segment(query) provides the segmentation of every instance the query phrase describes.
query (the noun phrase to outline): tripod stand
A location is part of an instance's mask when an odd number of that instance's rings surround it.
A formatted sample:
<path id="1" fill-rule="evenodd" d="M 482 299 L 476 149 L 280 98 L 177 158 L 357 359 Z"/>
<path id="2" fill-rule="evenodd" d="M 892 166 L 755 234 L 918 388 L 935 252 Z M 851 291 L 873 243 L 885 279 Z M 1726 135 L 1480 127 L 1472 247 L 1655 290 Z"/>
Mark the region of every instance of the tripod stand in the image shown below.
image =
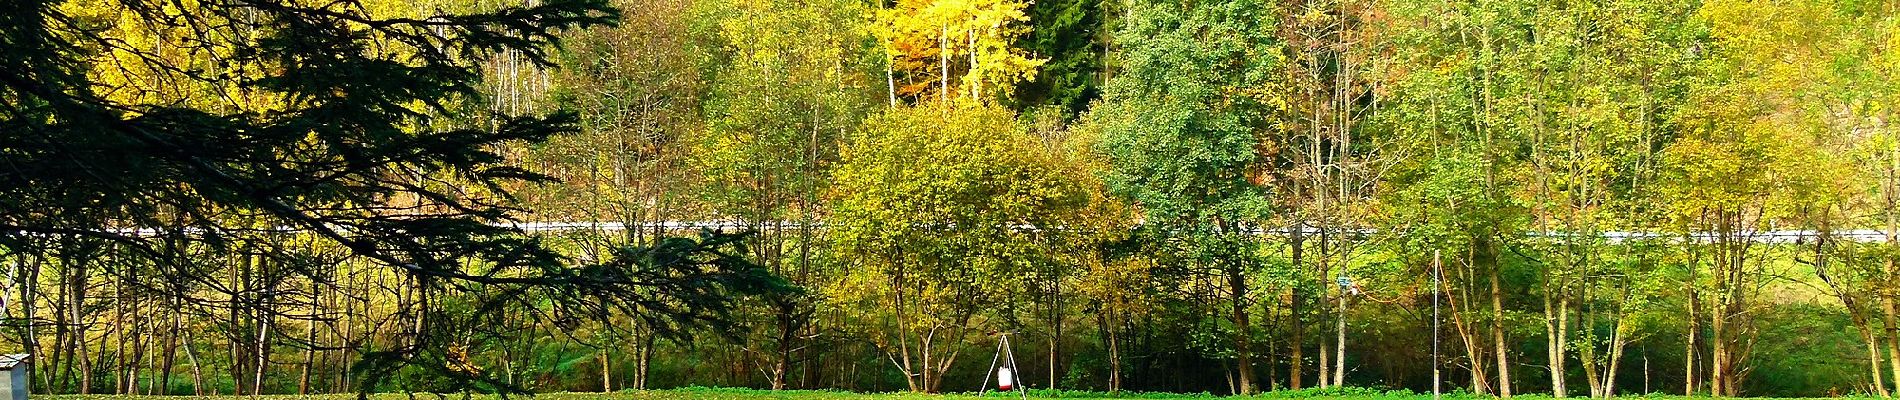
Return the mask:
<path id="1" fill-rule="evenodd" d="M 1027 400 L 1026 390 L 1015 387 L 1021 385 L 1019 374 L 1021 370 L 1018 366 L 1009 343 L 1009 332 L 1002 332 L 998 341 L 998 346 L 989 368 L 985 373 L 985 379 L 979 391 L 979 396 L 986 394 L 990 388 L 989 381 L 991 374 L 996 374 L 1002 390 L 1014 390 L 1018 392 L 1021 399 Z M 999 360 L 1007 363 L 1001 370 L 997 369 Z"/>

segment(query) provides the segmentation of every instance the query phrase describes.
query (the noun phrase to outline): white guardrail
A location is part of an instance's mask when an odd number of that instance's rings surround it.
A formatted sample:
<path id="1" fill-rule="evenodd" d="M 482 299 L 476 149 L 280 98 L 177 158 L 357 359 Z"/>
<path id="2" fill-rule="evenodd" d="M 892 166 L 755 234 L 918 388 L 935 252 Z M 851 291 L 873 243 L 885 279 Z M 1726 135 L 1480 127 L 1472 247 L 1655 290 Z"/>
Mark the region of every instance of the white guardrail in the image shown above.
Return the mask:
<path id="1" fill-rule="evenodd" d="M 756 225 L 736 220 L 709 220 L 705 221 L 663 221 L 648 224 L 628 224 L 620 222 L 521 222 L 500 224 L 527 232 L 552 232 L 585 230 L 608 231 L 622 231 L 636 225 L 644 229 L 659 228 L 665 230 L 717 229 L 738 229 Z M 1712 242 L 1721 238 L 1721 233 L 1701 232 L 1689 234 L 1628 231 L 1605 231 L 1597 235 L 1613 242 L 1650 239 L 1683 240 L 1694 240 L 1700 242 Z M 1794 243 L 1817 238 L 1821 232 L 1813 230 L 1767 230 L 1763 231 L 1744 231 L 1733 234 L 1734 237 L 1759 243 Z M 1838 240 L 1875 243 L 1886 242 L 1888 237 L 1885 232 L 1871 229 L 1832 231 L 1832 236 Z M 1290 235 L 1293 230 L 1289 228 L 1273 229 L 1254 229 L 1254 234 L 1280 236 Z M 1527 236 L 1559 238 L 1571 235 L 1561 232 L 1528 232 Z M 1377 234 L 1377 229 L 1351 229 L 1353 233 L 1366 236 Z M 797 229 L 801 227 L 798 223 L 789 222 L 776 225 L 789 229 Z M 1324 230 L 1314 227 L 1305 227 L 1304 234 L 1319 234 Z M 1020 226 L 1016 229 L 1037 230 L 1042 228 L 1031 226 Z M 812 227 L 822 229 L 826 224 L 818 223 Z"/>
<path id="2" fill-rule="evenodd" d="M 797 222 L 769 223 L 750 223 L 738 220 L 703 220 L 699 221 L 662 221 L 634 224 L 621 222 L 581 221 L 507 222 L 495 225 L 527 232 L 563 232 L 586 231 L 619 232 L 634 228 L 680 231 L 705 229 L 720 230 L 734 230 L 767 225 L 787 229 L 798 229 L 803 227 Z M 1596 235 L 1614 243 L 1636 240 L 1656 239 L 1678 241 L 1691 240 L 1704 243 L 1718 241 L 1723 235 L 1714 232 L 1678 233 L 1627 231 L 1605 231 Z M 1760 243 L 1797 243 L 1817 237 L 1820 233 L 1814 230 L 1765 230 L 1736 232 L 1731 235 L 1735 238 Z M 1832 236 L 1837 239 L 1857 242 L 1878 243 L 1886 242 L 1889 238 L 1885 232 L 1870 229 L 1832 231 Z M 126 236 L 157 236 L 166 230 L 151 228 L 109 228 L 101 231 Z M 1283 236 L 1292 234 L 1292 228 L 1252 229 L 1255 235 Z M 1568 238 L 1571 234 L 1560 232 L 1527 232 L 1527 237 Z M 1379 231 L 1372 229 L 1351 229 L 1343 231 L 1363 236 L 1375 235 Z M 243 229 L 251 231 L 293 232 L 298 229 L 281 226 L 269 229 Z M 1310 235 L 1322 233 L 1323 229 L 1307 226 L 1303 232 Z M 1021 230 L 1040 230 L 1045 228 L 1027 225 L 1014 227 Z M 201 228 L 186 228 L 184 232 L 191 233 L 202 232 Z M 813 228 L 822 229 L 827 225 L 821 222 L 813 224 Z"/>

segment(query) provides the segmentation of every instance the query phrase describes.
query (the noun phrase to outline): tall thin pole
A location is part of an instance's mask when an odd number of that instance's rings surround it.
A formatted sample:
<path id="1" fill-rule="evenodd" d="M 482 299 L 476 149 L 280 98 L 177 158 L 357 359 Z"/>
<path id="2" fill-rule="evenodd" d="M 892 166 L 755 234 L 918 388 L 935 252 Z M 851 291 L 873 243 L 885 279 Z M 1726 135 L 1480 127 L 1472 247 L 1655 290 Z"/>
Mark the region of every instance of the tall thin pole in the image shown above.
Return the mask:
<path id="1" fill-rule="evenodd" d="M 1433 303 L 1432 320 L 1433 384 L 1433 400 L 1439 400 L 1441 396 L 1441 384 L 1442 380 L 1440 376 L 1439 329 L 1440 320 L 1439 313 L 1440 296 L 1441 262 L 1439 250 L 1434 250 L 1434 255 L 1432 267 L 1432 299 Z"/>

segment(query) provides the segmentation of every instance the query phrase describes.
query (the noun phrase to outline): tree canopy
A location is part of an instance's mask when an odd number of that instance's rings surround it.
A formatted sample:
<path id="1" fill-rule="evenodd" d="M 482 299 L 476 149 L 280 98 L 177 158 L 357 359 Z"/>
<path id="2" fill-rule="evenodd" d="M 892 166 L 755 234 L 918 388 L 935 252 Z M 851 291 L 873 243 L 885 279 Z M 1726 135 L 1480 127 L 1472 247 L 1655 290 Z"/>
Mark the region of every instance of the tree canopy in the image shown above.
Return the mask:
<path id="1" fill-rule="evenodd" d="M 1634 392 L 1730 396 L 1893 395 L 1900 375 L 1900 131 L 1895 128 L 1900 10 L 1896 1 L 1707 1 L 1151 0 L 455 0 L 330 2 L 73 0 L 23 2 L 0 13 L 0 347 L 35 353 L 33 388 L 41 393 L 202 394 L 605 391 L 702 385 L 924 392 L 970 391 L 986 379 L 1006 337 L 1020 387 L 1337 396 L 1361 390 L 1450 387 L 1480 396 L 1610 397 Z"/>

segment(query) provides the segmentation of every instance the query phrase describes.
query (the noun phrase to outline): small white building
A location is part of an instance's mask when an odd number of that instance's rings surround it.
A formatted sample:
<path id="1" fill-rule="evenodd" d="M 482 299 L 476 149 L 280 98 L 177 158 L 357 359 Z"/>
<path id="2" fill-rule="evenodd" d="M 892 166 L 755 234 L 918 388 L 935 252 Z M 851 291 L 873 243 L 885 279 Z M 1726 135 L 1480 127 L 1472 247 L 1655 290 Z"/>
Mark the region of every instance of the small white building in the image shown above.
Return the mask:
<path id="1" fill-rule="evenodd" d="M 29 372 L 29 362 L 30 354 L 22 353 L 18 354 L 8 354 L 0 355 L 0 391 L 4 391 L 6 398 L 13 400 L 26 400 L 28 395 Z"/>

